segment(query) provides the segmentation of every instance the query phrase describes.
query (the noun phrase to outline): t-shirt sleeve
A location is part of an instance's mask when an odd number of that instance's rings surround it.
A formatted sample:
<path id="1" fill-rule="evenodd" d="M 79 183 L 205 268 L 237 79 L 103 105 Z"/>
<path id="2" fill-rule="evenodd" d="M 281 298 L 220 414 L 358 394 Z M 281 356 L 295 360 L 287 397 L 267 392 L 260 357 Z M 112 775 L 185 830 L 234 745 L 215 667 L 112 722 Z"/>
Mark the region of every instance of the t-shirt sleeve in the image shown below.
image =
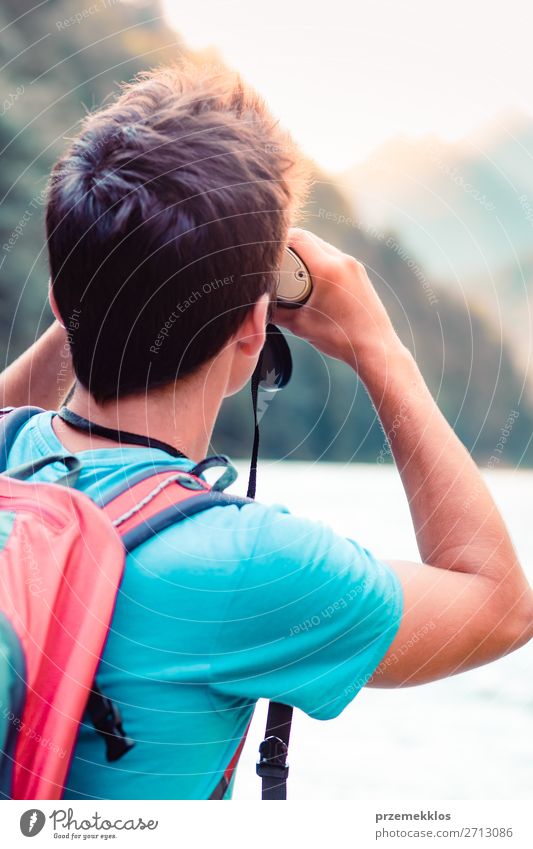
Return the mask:
<path id="1" fill-rule="evenodd" d="M 265 698 L 290 704 L 316 718 L 327 719 L 337 716 L 367 682 L 388 650 L 400 623 L 402 611 L 402 590 L 395 573 L 353 540 L 343 538 L 321 523 L 296 518 L 280 508 L 257 507 L 261 512 L 253 555 L 242 566 L 238 582 L 230 596 L 223 621 L 220 626 L 212 659 L 212 685 L 229 698 L 252 700 Z M 251 515 L 252 505 L 245 511 Z"/>

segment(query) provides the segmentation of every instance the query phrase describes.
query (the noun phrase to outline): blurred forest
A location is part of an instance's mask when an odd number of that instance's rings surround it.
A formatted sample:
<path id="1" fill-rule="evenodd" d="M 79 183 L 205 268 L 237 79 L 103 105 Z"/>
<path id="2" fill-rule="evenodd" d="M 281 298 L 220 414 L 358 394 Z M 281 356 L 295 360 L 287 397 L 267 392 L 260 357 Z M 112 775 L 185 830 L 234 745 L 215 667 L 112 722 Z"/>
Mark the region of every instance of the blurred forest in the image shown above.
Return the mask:
<path id="1" fill-rule="evenodd" d="M 117 0 L 99 0 L 95 4 L 50 0 L 37 6 L 25 0 L 3 0 L 0 13 L 2 80 L 2 101 L 0 105 L 0 230 L 1 355 L 3 363 L 11 361 L 40 334 L 51 319 L 46 300 L 47 268 L 43 221 L 47 174 L 85 113 L 112 96 L 118 81 L 129 79 L 138 71 L 185 56 L 199 62 L 220 62 L 215 53 L 192 54 L 177 34 L 166 25 L 157 3 L 122 3 Z M 415 354 L 438 403 L 464 443 L 481 463 L 489 463 L 513 410 L 519 412 L 505 444 L 500 463 L 532 465 L 533 457 L 530 441 L 533 430 L 533 410 L 527 388 L 504 339 L 486 317 L 466 301 L 451 296 L 442 281 L 437 285 L 429 280 L 420 261 L 406 249 L 397 235 L 365 227 L 339 184 L 319 173 L 302 224 L 363 261 L 393 318 L 397 330 Z M 300 340 L 290 339 L 295 361 L 293 382 L 286 391 L 263 398 L 261 455 L 274 458 L 378 461 L 388 459 L 380 424 L 365 392 L 344 365 L 324 358 Z M 251 400 L 247 390 L 226 403 L 213 440 L 213 447 L 237 457 L 248 456 L 252 435 Z"/>

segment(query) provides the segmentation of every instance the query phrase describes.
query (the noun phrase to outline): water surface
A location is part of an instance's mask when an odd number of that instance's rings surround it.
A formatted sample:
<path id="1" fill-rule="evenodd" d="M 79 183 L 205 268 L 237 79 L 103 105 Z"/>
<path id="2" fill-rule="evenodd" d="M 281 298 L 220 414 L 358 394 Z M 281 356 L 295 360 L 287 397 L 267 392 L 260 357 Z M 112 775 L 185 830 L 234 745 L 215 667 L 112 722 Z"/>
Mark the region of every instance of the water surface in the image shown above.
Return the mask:
<path id="1" fill-rule="evenodd" d="M 433 684 L 402 690 L 363 690 L 338 719 L 321 723 L 296 711 L 291 743 L 291 770 L 289 792 L 291 799 L 330 798 L 479 799 L 525 799 L 533 797 L 533 642 L 508 657 L 487 666 Z M 265 503 L 284 502 L 293 513 L 324 520 L 340 533 L 351 536 L 383 558 L 419 560 L 406 500 L 396 470 L 392 467 L 355 464 L 348 466 L 288 462 L 260 464 L 257 497 Z M 491 471 L 485 477 L 502 511 L 529 578 L 533 581 L 533 472 Z M 243 755 L 234 793 L 234 799 L 257 799 L 260 791 L 255 765 L 257 745 L 263 736 L 266 704 L 259 704 Z M 247 469 L 240 464 L 240 480 L 233 490 L 244 493 Z"/>

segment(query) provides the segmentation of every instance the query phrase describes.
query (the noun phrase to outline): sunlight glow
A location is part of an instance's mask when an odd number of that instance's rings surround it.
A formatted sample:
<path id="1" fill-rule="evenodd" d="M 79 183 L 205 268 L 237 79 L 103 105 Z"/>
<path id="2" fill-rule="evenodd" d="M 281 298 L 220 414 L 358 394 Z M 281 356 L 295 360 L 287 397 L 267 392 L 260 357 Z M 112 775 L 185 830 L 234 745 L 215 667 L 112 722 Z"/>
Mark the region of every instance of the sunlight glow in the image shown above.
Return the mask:
<path id="1" fill-rule="evenodd" d="M 527 0 L 509 0 L 503 7 L 480 0 L 451 0 L 435 2 L 424 0 L 368 0 L 364 3 L 347 0 L 270 0 L 262 5 L 255 0 L 201 0 L 187 4 L 180 0 L 163 0 L 167 18 L 193 49 L 217 48 L 220 56 L 260 90 L 277 116 L 292 131 L 304 150 L 330 171 L 339 171 L 366 157 L 376 146 L 395 136 L 420 137 L 431 133 L 451 141 L 518 111 L 533 112 L 530 90 L 531 8 Z"/>

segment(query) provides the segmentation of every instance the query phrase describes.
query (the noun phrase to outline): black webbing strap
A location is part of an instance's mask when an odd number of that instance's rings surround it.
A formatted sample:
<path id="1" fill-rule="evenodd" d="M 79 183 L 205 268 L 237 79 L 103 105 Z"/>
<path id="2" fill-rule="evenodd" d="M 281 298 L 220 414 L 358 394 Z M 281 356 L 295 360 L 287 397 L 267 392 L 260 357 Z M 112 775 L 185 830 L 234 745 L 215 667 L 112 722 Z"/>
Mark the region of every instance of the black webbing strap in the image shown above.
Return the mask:
<path id="1" fill-rule="evenodd" d="M 289 768 L 287 762 L 288 750 L 293 712 L 293 707 L 277 702 L 269 702 L 265 737 L 259 748 L 259 759 L 256 767 L 256 771 L 262 781 L 262 800 L 285 800 L 287 796 L 287 780 Z M 259 445 L 259 425 L 257 411 L 259 385 L 261 380 L 263 352 L 262 351 L 251 379 L 251 388 L 254 423 L 254 437 L 251 458 L 247 496 L 250 500 L 255 498 L 256 490 L 257 468 Z"/>
<path id="2" fill-rule="evenodd" d="M 259 427 L 257 411 L 259 384 L 261 380 L 263 352 L 261 352 L 251 379 L 251 385 L 252 405 L 254 420 L 254 436 L 251 457 L 247 495 L 248 498 L 255 499 L 256 489 L 257 468 L 259 445 Z"/>
<path id="3" fill-rule="evenodd" d="M 265 738 L 258 749 L 260 757 L 256 767 L 257 773 L 262 780 L 262 800 L 285 800 L 287 796 L 287 780 L 289 769 L 287 759 L 293 711 L 293 707 L 277 702 L 269 702 Z"/>
<path id="4" fill-rule="evenodd" d="M 87 710 L 92 723 L 98 733 L 103 737 L 106 747 L 106 758 L 109 763 L 118 760 L 134 746 L 134 741 L 127 737 L 123 729 L 121 715 L 116 705 L 103 695 L 97 684 L 93 683 L 92 690 L 87 703 Z"/>

